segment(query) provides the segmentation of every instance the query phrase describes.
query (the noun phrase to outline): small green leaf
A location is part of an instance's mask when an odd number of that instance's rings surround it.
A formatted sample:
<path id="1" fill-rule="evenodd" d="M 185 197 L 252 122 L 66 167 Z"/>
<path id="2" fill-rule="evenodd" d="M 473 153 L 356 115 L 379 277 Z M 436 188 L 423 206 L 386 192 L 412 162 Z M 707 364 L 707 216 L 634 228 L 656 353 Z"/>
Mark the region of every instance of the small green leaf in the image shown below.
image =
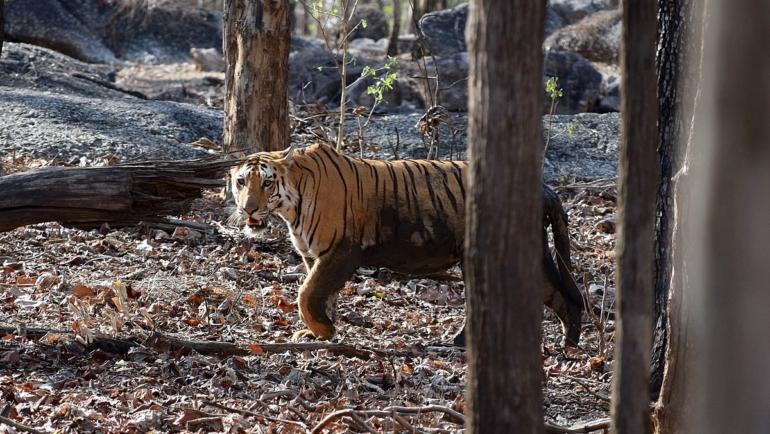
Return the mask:
<path id="1" fill-rule="evenodd" d="M 367 20 L 363 20 L 362 19 L 361 24 L 363 28 L 367 28 L 368 25 Z"/>

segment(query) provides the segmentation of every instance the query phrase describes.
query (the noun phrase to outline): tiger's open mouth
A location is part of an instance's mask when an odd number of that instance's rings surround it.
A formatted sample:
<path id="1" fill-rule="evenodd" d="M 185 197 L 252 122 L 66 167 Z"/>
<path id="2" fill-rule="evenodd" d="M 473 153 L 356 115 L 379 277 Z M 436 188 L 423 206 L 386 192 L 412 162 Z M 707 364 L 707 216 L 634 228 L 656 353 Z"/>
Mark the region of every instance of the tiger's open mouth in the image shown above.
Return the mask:
<path id="1" fill-rule="evenodd" d="M 246 220 L 246 224 L 251 230 L 256 231 L 260 231 L 265 229 L 266 228 L 266 224 L 263 220 L 255 219 L 250 217 Z"/>

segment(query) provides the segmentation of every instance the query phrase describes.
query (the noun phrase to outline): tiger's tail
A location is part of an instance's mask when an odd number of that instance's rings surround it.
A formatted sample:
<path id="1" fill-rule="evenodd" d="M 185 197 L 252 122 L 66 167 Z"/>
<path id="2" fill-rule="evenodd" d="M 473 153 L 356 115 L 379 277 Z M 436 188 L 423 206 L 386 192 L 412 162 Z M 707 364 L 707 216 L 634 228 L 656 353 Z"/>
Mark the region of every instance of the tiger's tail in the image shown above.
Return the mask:
<path id="1" fill-rule="evenodd" d="M 584 309 L 584 299 L 572 275 L 572 265 L 570 253 L 570 242 L 568 226 L 568 217 L 557 194 L 548 186 L 543 183 L 544 215 L 544 226 L 550 226 L 553 235 L 556 252 L 556 263 L 560 280 L 557 288 L 567 302 L 569 309 L 569 328 L 567 332 L 567 342 L 572 345 L 577 345 L 580 335 L 582 323 L 582 313 Z M 553 261 L 550 252 L 546 251 L 547 260 Z"/>

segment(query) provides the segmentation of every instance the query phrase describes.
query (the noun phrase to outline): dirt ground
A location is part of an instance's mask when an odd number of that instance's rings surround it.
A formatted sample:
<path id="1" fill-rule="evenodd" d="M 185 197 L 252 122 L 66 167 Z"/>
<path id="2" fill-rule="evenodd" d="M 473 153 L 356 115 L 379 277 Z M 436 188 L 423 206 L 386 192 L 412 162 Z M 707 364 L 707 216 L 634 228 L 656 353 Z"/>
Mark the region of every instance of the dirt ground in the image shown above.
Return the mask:
<path id="1" fill-rule="evenodd" d="M 340 298 L 338 334 L 332 343 L 293 345 L 289 337 L 301 327 L 296 307 L 297 290 L 306 273 L 280 226 L 261 239 L 248 239 L 227 223 L 229 214 L 216 191 L 211 193 L 178 219 L 210 225 L 208 232 L 180 226 L 173 230 L 146 225 L 86 231 L 53 223 L 28 226 L 0 234 L 0 325 L 4 326 L 0 346 L 0 393 L 7 404 L 0 415 L 22 426 L 0 425 L 0 431 L 11 432 L 33 428 L 41 432 L 216 432 L 265 433 L 320 432 L 462 432 L 465 408 L 466 363 L 464 350 L 445 345 L 464 322 L 464 285 L 458 268 L 439 280 L 361 268 L 349 281 Z M 563 349 L 556 344 L 562 337 L 555 317 L 544 307 L 542 359 L 545 421 L 563 428 L 608 417 L 615 323 L 585 315 L 580 349 Z M 569 213 L 575 278 L 595 306 L 604 303 L 610 311 L 614 300 L 613 265 L 616 188 L 613 180 L 555 186 Z M 160 65 L 167 70 L 120 71 L 117 84 L 148 95 L 215 106 L 221 92 L 221 75 L 195 72 L 191 64 Z M 7 173 L 51 164 L 18 156 L 0 158 Z"/>

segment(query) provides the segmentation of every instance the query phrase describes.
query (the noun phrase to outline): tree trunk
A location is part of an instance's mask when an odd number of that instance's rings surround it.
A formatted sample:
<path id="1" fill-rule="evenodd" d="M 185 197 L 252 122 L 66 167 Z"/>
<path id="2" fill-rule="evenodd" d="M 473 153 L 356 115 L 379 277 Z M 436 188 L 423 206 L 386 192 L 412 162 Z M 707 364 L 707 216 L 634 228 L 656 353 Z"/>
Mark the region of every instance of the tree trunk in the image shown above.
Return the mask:
<path id="1" fill-rule="evenodd" d="M 0 57 L 2 54 L 3 43 L 4 35 L 4 18 L 5 0 L 0 0 Z"/>
<path id="2" fill-rule="evenodd" d="M 621 102 L 621 151 L 619 177 L 619 219 L 617 253 L 617 295 L 618 315 L 615 357 L 617 369 L 614 374 L 611 412 L 613 431 L 618 434 L 645 434 L 651 432 L 649 405 L 649 352 L 652 345 L 653 278 L 652 271 L 656 175 L 658 165 L 656 160 L 657 104 L 655 75 L 656 21 L 656 6 L 654 0 L 623 3 L 622 12 L 622 27 L 623 31 L 621 57 L 623 90 Z"/>
<path id="3" fill-rule="evenodd" d="M 393 14 L 393 24 L 390 41 L 388 47 L 387 51 L 387 55 L 395 57 L 398 53 L 398 43 L 400 30 L 401 20 L 401 0 L 392 0 Z"/>
<path id="4" fill-rule="evenodd" d="M 673 177 L 682 167 L 682 153 L 686 143 L 685 125 L 689 123 L 684 117 L 686 112 L 692 114 L 693 95 L 685 95 L 686 89 L 682 84 L 687 82 L 685 64 L 691 61 L 693 50 L 688 48 L 698 39 L 693 34 L 694 24 L 700 21 L 693 14 L 692 0 L 658 0 L 658 42 L 657 61 L 659 107 L 658 118 L 658 149 L 660 173 L 656 202 L 656 220 L 654 274 L 655 303 L 654 308 L 654 331 L 651 382 L 652 399 L 657 399 L 662 384 L 667 337 L 667 310 L 673 271 L 674 188 Z"/>
<path id="5" fill-rule="evenodd" d="M 225 172 L 237 161 L 227 160 L 223 161 L 192 161 L 140 163 L 104 167 L 70 168 L 53 167 L 9 175 L 0 178 L 0 231 L 6 231 L 25 225 L 51 221 L 61 221 L 73 223 L 98 223 L 119 221 L 123 224 L 145 221 L 163 221 L 163 216 L 185 214 L 193 199 L 201 197 L 203 189 L 217 189 L 223 187 Z"/>
<path id="6" fill-rule="evenodd" d="M 770 59 L 767 55 L 766 42 L 770 37 L 770 6 L 766 0 L 714 0 L 704 60 L 704 99 L 703 164 L 705 175 L 694 183 L 693 212 L 695 239 L 701 241 L 695 260 L 696 273 L 701 279 L 693 284 L 701 296 L 697 315 L 702 331 L 700 343 L 705 352 L 699 360 L 704 369 L 697 395 L 703 399 L 695 427 L 699 433 L 767 433 L 770 428 L 770 378 L 767 374 L 767 362 L 770 358 L 768 341 L 770 296 L 767 273 L 770 262 L 770 203 L 767 199 L 770 182 L 770 87 L 763 81 L 770 77 Z"/>
<path id="7" fill-rule="evenodd" d="M 470 58 L 469 97 L 469 168 L 465 268 L 467 285 L 468 377 L 468 432 L 515 433 L 538 433 L 543 431 L 541 343 L 542 296 L 537 251 L 543 248 L 540 236 L 542 229 L 539 167 L 541 128 L 539 121 L 542 104 L 542 36 L 544 29 L 545 2 L 477 0 L 471 2 L 467 34 Z"/>
<path id="8" fill-rule="evenodd" d="M 424 11 L 424 13 L 428 13 L 437 11 L 442 10 L 446 8 L 446 1 L 444 0 L 426 0 L 426 7 Z"/>
<path id="9" fill-rule="evenodd" d="M 312 19 L 309 11 L 302 2 L 298 1 L 292 8 L 292 13 L 294 17 L 294 25 L 293 32 L 298 35 L 305 36 L 309 34 L 309 24 Z"/>
<path id="10" fill-rule="evenodd" d="M 666 218 L 671 232 L 671 261 L 665 317 L 667 342 L 664 351 L 665 360 L 659 397 L 655 408 L 656 434 L 671 434 L 689 431 L 688 421 L 692 420 L 694 394 L 691 387 L 695 382 L 696 361 L 700 354 L 699 349 L 695 346 L 693 325 L 696 288 L 692 282 L 693 274 L 690 263 L 694 254 L 692 226 L 694 217 L 691 210 L 691 191 L 693 187 L 693 174 L 701 165 L 697 143 L 701 143 L 702 137 L 696 137 L 696 133 L 701 134 L 705 128 L 702 117 L 696 114 L 701 98 L 703 41 L 702 34 L 707 21 L 702 2 L 686 0 L 681 3 L 678 12 L 669 9 L 670 21 L 679 21 L 678 26 L 669 21 L 670 30 L 679 27 L 679 47 L 673 51 L 666 47 L 675 41 L 661 42 L 660 48 L 679 55 L 680 85 L 671 87 L 671 95 L 662 88 L 658 91 L 666 94 L 662 101 L 659 127 L 661 138 L 666 134 L 672 148 L 669 153 L 678 164 L 671 171 L 669 194 L 672 198 Z M 664 65 L 673 63 L 660 61 L 659 66 L 659 87 L 664 75 L 671 76 L 676 72 L 663 70 Z M 661 155 L 665 152 L 666 142 L 661 142 Z M 660 297 L 659 290 L 656 282 L 656 298 Z M 656 321 L 656 340 L 660 335 Z M 661 220 L 658 230 L 660 235 Z"/>
<path id="11" fill-rule="evenodd" d="M 289 17 L 291 8 L 288 0 L 226 0 L 224 14 L 224 55 L 226 63 L 226 81 L 224 135 L 224 150 L 226 154 L 247 154 L 260 151 L 272 151 L 285 149 L 290 144 L 288 102 L 288 59 L 290 47 L 290 28 Z"/>

